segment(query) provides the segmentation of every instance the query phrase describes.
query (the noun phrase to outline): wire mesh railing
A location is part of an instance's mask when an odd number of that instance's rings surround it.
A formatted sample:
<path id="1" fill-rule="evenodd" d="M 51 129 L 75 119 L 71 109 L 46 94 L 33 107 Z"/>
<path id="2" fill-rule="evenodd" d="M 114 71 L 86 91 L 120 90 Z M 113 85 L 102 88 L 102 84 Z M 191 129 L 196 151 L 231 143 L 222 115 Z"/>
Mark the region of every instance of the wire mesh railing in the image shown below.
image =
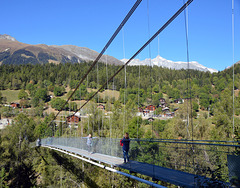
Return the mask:
<path id="1" fill-rule="evenodd" d="M 185 172 L 199 176 L 207 177 L 207 181 L 211 180 L 211 183 L 229 182 L 229 173 L 231 174 L 228 169 L 228 156 L 236 155 L 235 159 L 240 163 L 240 156 L 236 154 L 240 147 L 240 142 L 210 141 L 174 140 L 156 140 L 150 139 L 148 140 L 132 139 L 130 145 L 130 149 L 129 153 L 131 161 L 136 161 L 144 163 L 151 164 L 153 176 L 157 175 L 156 166 L 166 167 L 167 168 Z M 110 138 L 93 138 L 92 147 L 92 152 L 118 157 L 123 157 L 122 147 L 120 145 L 120 139 Z M 88 150 L 87 141 L 87 137 L 58 137 L 60 138 L 50 137 L 51 138 L 42 139 L 42 145 L 58 145 L 71 147 Z"/>

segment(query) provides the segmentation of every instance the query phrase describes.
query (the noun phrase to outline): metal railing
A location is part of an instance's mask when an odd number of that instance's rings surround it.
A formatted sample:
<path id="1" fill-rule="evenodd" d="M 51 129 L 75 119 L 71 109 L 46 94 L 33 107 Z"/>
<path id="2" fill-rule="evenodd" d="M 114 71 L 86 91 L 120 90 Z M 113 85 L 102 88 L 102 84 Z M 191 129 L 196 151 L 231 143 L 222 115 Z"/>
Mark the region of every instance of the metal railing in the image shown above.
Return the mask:
<path id="1" fill-rule="evenodd" d="M 236 155 L 238 158 L 240 161 L 240 156 L 237 156 L 235 151 L 240 150 L 240 142 L 224 141 L 218 141 L 198 140 L 200 141 L 185 140 L 145 139 L 132 139 L 130 143 L 130 149 L 129 154 L 131 160 L 145 163 L 152 164 L 152 170 L 154 175 L 155 166 L 159 166 L 181 171 L 201 176 L 207 177 L 208 181 L 211 179 L 212 183 L 229 182 L 228 159 L 229 155 Z M 123 157 L 122 147 L 120 145 L 120 139 L 110 138 L 93 138 L 92 150 L 93 152 L 118 157 Z M 42 145 L 59 145 L 77 148 L 85 150 L 88 150 L 87 141 L 87 137 L 58 137 L 60 138 L 50 137 L 51 138 L 42 139 Z M 199 182 L 203 184 L 206 182 Z"/>

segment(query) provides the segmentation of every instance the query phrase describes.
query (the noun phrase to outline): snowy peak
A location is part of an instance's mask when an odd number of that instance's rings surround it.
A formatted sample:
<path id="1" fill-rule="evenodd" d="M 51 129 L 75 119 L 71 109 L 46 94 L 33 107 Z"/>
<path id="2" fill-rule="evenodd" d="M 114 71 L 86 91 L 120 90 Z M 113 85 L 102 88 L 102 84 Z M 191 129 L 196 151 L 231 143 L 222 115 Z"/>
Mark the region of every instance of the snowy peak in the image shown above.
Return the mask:
<path id="1" fill-rule="evenodd" d="M 134 59 L 129 63 L 130 66 L 141 65 L 149 65 L 147 66 L 153 65 L 161 67 L 165 67 L 166 68 L 178 70 L 183 69 L 188 69 L 188 63 L 186 62 L 179 61 L 175 62 L 170 60 L 168 60 L 158 55 L 156 58 L 152 59 L 148 58 L 144 60 Z M 212 73 L 214 72 L 218 72 L 217 70 L 210 68 L 208 68 L 202 65 L 195 61 L 191 61 L 193 62 L 189 62 L 189 69 L 192 69 L 206 72 L 208 71 Z M 121 61 L 125 63 L 126 61 L 127 63 L 128 59 L 122 59 Z"/>
<path id="2" fill-rule="evenodd" d="M 12 41 L 17 41 L 15 38 L 9 35 L 5 34 L 1 35 L 3 34 L 0 34 L 0 39 L 4 39 Z"/>

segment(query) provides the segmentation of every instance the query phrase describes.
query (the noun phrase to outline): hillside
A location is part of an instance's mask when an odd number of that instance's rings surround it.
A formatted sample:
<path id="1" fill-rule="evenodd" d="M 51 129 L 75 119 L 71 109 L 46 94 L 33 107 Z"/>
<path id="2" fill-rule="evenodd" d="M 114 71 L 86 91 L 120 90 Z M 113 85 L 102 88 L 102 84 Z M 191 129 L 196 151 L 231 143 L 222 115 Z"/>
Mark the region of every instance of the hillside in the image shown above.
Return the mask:
<path id="1" fill-rule="evenodd" d="M 80 63 L 84 61 L 94 61 L 99 53 L 87 48 L 70 45 L 57 46 L 55 45 L 49 46 L 45 44 L 38 44 L 36 45 L 26 44 L 18 41 L 14 38 L 10 36 L 5 34 L 6 35 L 0 35 L 0 65 L 4 64 L 8 65 L 13 64 L 17 65 L 20 64 L 41 64 L 52 63 L 56 64 L 63 63 Z M 104 56 L 99 60 L 102 62 L 108 62 L 106 63 L 111 64 L 120 65 L 124 63 L 111 56 L 102 55 Z"/>
<path id="2" fill-rule="evenodd" d="M 72 45 L 62 45 L 60 46 L 54 45 L 51 47 L 60 48 L 58 49 L 63 49 L 70 52 L 74 54 L 80 58 L 86 61 L 94 61 L 97 57 L 99 54 L 99 53 L 95 51 L 85 47 L 81 47 Z M 118 65 L 122 65 L 123 63 L 123 62 L 111 56 L 107 55 L 103 55 L 100 59 L 99 62 L 102 62 L 110 64 Z"/>

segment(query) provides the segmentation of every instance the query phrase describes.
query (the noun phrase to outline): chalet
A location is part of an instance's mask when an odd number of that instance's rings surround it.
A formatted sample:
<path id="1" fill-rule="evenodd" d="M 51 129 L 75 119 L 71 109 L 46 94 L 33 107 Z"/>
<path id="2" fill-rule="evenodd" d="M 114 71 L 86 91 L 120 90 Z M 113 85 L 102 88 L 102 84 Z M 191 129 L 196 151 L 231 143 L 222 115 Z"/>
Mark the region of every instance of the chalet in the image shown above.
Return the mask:
<path id="1" fill-rule="evenodd" d="M 98 109 L 105 110 L 105 106 L 103 104 L 99 104 L 97 107 Z"/>
<path id="2" fill-rule="evenodd" d="M 19 108 L 20 106 L 20 104 L 18 103 L 12 102 L 11 105 L 11 107 L 15 108 Z"/>
<path id="3" fill-rule="evenodd" d="M 0 130 L 3 129 L 7 126 L 12 124 L 13 120 L 11 119 L 6 118 L 8 119 L 0 119 Z"/>
<path id="4" fill-rule="evenodd" d="M 176 100 L 175 98 L 174 103 L 178 103 L 179 104 L 183 103 L 183 100 L 180 98 L 177 99 Z"/>
<path id="5" fill-rule="evenodd" d="M 168 113 L 169 112 L 169 108 L 167 107 L 166 107 L 162 109 L 163 114 L 164 113 Z"/>
<path id="6" fill-rule="evenodd" d="M 146 114 L 150 113 L 151 112 L 147 109 L 144 109 L 143 112 L 144 117 L 145 115 Z"/>
<path id="7" fill-rule="evenodd" d="M 154 109 L 156 109 L 154 105 L 148 105 L 145 109 L 145 110 L 154 111 L 156 110 Z"/>
<path id="8" fill-rule="evenodd" d="M 165 102 L 164 104 L 160 104 L 158 107 L 164 108 L 168 106 L 167 105 Z"/>
<path id="9" fill-rule="evenodd" d="M 175 113 L 173 112 L 168 112 L 167 114 L 166 112 L 166 117 L 170 117 L 168 118 L 173 117 L 174 117 Z"/>
<path id="10" fill-rule="evenodd" d="M 149 123 L 150 122 L 154 121 L 154 118 L 150 117 L 151 118 L 148 118 Z"/>
<path id="11" fill-rule="evenodd" d="M 178 111 L 179 108 L 174 108 L 174 111 Z"/>
<path id="12" fill-rule="evenodd" d="M 159 101 L 161 105 L 166 104 L 166 100 L 164 98 L 160 98 Z"/>
<path id="13" fill-rule="evenodd" d="M 67 116 L 66 120 L 68 124 L 77 124 L 81 121 L 81 117 L 79 113 L 75 113 L 77 114 L 74 114 Z"/>

